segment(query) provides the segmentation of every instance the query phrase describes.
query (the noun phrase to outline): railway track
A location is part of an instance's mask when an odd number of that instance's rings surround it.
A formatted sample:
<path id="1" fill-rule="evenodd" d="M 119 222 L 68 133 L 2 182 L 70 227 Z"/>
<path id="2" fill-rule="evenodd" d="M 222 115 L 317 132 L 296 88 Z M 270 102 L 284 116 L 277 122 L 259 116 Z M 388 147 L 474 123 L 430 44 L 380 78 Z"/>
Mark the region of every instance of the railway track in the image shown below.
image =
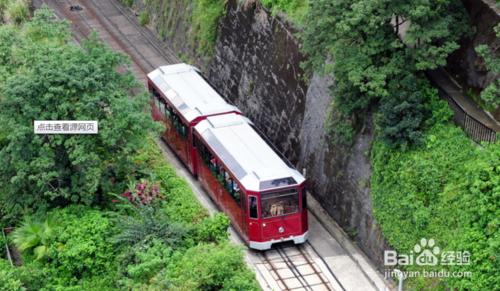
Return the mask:
<path id="1" fill-rule="evenodd" d="M 279 290 L 290 290 L 297 291 L 301 290 L 308 291 L 336 291 L 345 289 L 332 271 L 328 267 L 328 266 L 316 252 L 310 243 L 306 242 L 304 245 L 282 244 L 274 246 L 272 249 L 261 253 L 263 261 L 260 264 L 264 266 L 278 285 Z"/>
<path id="2" fill-rule="evenodd" d="M 161 64 L 170 64 L 179 62 L 179 60 L 168 48 L 160 47 L 154 40 L 155 36 L 150 31 L 139 25 L 136 19 L 132 17 L 132 13 L 115 1 L 111 1 L 101 2 L 93 0 L 43 0 L 38 2 L 46 4 L 55 11 L 58 17 L 66 19 L 70 21 L 74 36 L 76 41 L 80 42 L 85 39 L 89 38 L 93 31 L 96 33 L 99 39 L 108 44 L 113 50 L 118 51 L 129 56 L 132 61 L 132 71 L 142 80 L 144 80 L 145 75 Z M 110 5 L 128 20 L 128 24 L 133 26 L 134 30 L 140 33 L 141 39 L 133 41 L 121 30 L 117 23 L 100 11 L 100 5 Z M 153 52 L 154 56 L 147 55 L 141 50 L 141 46 L 145 43 Z M 151 60 L 152 58 L 161 59 L 161 62 L 155 64 Z"/>

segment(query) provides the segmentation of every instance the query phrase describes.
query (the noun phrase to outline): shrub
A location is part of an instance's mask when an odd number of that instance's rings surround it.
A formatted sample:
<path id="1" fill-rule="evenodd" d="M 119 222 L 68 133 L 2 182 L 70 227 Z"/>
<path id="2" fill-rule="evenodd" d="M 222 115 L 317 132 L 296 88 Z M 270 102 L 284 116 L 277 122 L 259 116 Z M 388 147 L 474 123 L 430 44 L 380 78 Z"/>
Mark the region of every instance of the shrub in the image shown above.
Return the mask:
<path id="1" fill-rule="evenodd" d="M 404 151 L 392 149 L 379 139 L 375 142 L 372 153 L 373 173 L 371 182 L 375 216 L 388 242 L 399 252 L 408 254 L 422 237 L 433 238 L 442 251 L 471 251 L 471 264 L 463 266 L 439 266 L 449 271 L 472 272 L 473 277 L 434 279 L 433 284 L 442 288 L 462 290 L 491 290 L 500 284 L 499 280 L 494 271 L 498 265 L 498 257 L 500 242 L 498 231 L 500 212 L 500 201 L 498 197 L 500 190 L 500 147 L 498 143 L 480 148 L 468 139 L 460 129 L 449 123 L 438 122 L 425 132 L 422 145 Z M 440 120 L 449 116 L 447 112 L 434 113 L 434 118 Z M 425 283 L 409 280 L 414 285 L 429 286 L 428 279 Z M 409 265 L 408 269 L 418 268 Z"/>
<path id="2" fill-rule="evenodd" d="M 227 216 L 222 213 L 216 213 L 215 215 L 209 218 L 204 219 L 199 223 L 195 225 L 194 239 L 198 242 L 221 242 L 227 240 L 228 236 L 228 229 L 230 222 Z"/>
<path id="3" fill-rule="evenodd" d="M 7 5 L 5 13 L 5 17 L 8 21 L 18 25 L 22 23 L 29 18 L 29 10 L 28 3 L 24 0 L 16 0 L 11 2 L 11 3 Z"/>
<path id="4" fill-rule="evenodd" d="M 134 3 L 134 1 L 132 0 L 123 0 L 121 1 L 125 6 L 129 7 L 133 7 L 132 6 Z"/>
<path id="5" fill-rule="evenodd" d="M 62 283 L 70 283 L 81 278 L 109 274 L 114 268 L 113 263 L 115 255 L 115 250 L 108 239 L 114 232 L 111 222 L 101 211 L 82 206 L 69 206 L 63 209 L 56 209 L 52 213 L 55 219 L 60 223 L 54 228 L 55 237 L 55 241 L 51 248 L 51 257 L 54 261 L 50 264 L 53 269 L 57 270 L 58 277 L 60 277 Z"/>
<path id="6" fill-rule="evenodd" d="M 226 281 L 225 279 L 223 287 L 221 290 L 229 291 L 248 290 L 260 290 L 255 279 L 255 275 L 252 272 L 245 268 L 246 269 L 236 270 Z"/>
<path id="7" fill-rule="evenodd" d="M 203 56 L 209 56 L 213 51 L 213 47 L 217 37 L 217 28 L 220 17 L 224 15 L 225 12 L 226 0 L 200 0 L 194 2 L 194 7 L 191 20 L 192 22 L 192 27 L 191 36 L 197 48 L 197 53 Z"/>
<path id="8" fill-rule="evenodd" d="M 144 11 L 142 11 L 139 16 L 139 22 L 141 26 L 144 26 L 149 24 L 150 20 L 148 12 Z"/>
<path id="9" fill-rule="evenodd" d="M 120 233 L 113 238 L 113 242 L 118 245 L 127 245 L 132 246 L 143 245 L 147 245 L 155 240 L 159 240 L 169 246 L 178 246 L 187 234 L 187 230 L 180 224 L 171 221 L 161 212 L 152 207 L 139 204 L 132 207 L 133 211 L 132 215 L 119 218 L 117 222 Z"/>
<path id="10" fill-rule="evenodd" d="M 143 179 L 139 182 L 129 185 L 129 189 L 124 192 L 125 193 L 120 194 L 127 199 L 133 204 L 137 204 L 148 205 L 156 201 L 157 199 L 164 198 L 164 196 L 160 194 L 160 190 L 159 186 L 147 181 Z"/>
<path id="11" fill-rule="evenodd" d="M 11 291 L 26 290 L 22 283 L 17 277 L 15 271 L 15 267 L 12 267 L 8 261 L 0 258 L 0 290 Z"/>
<path id="12" fill-rule="evenodd" d="M 163 193 L 166 197 L 165 201 L 161 201 L 162 206 L 162 210 L 169 219 L 174 222 L 187 223 L 187 224 L 196 223 L 208 216 L 207 212 L 198 201 L 190 187 L 184 179 L 179 177 L 174 170 L 164 159 L 160 158 L 163 154 L 152 137 L 150 138 L 142 150 L 132 158 L 135 164 L 135 170 L 130 174 L 136 179 L 145 178 L 149 178 L 160 183 L 160 187 Z"/>
<path id="13" fill-rule="evenodd" d="M 3 15 L 6 8 L 10 0 L 0 0 L 0 23 L 2 23 L 3 19 Z"/>
<path id="14" fill-rule="evenodd" d="M 275 14 L 279 11 L 284 12 L 285 14 L 296 26 L 301 27 L 303 26 L 306 19 L 307 12 L 309 7 L 309 0 L 261 0 L 265 7 L 272 9 L 272 13 Z"/>
<path id="15" fill-rule="evenodd" d="M 21 266 L 16 266 L 12 267 L 8 261 L 0 258 L 0 290 L 39 290 L 44 287 L 48 279 L 49 275 L 47 271 L 40 262 L 26 262 Z"/>
<path id="16" fill-rule="evenodd" d="M 216 290 L 234 288 L 233 290 L 259 290 L 255 280 L 250 279 L 251 275 L 244 275 L 239 272 L 249 272 L 243 261 L 243 255 L 241 249 L 227 243 L 217 244 L 203 244 L 190 248 L 183 253 L 176 253 L 172 263 L 167 268 L 166 279 L 171 282 L 175 289 L 184 290 Z M 242 277 L 246 277 L 251 281 L 242 282 Z"/>
<path id="17" fill-rule="evenodd" d="M 380 128 L 381 138 L 388 144 L 392 146 L 400 146 L 404 147 L 410 144 L 418 144 L 421 140 L 424 122 L 430 115 L 425 105 L 431 98 L 438 99 L 436 90 L 430 89 L 430 85 L 426 81 L 418 79 L 413 74 L 409 74 L 400 80 L 393 80 L 389 81 L 389 91 L 395 93 L 381 99 L 380 105 L 377 118 L 377 124 Z"/>
<path id="18" fill-rule="evenodd" d="M 145 283 L 160 271 L 166 267 L 172 254 L 172 249 L 159 240 L 153 240 L 151 244 L 140 247 L 135 250 L 135 261 L 126 267 L 127 273 L 128 276 L 136 281 Z"/>

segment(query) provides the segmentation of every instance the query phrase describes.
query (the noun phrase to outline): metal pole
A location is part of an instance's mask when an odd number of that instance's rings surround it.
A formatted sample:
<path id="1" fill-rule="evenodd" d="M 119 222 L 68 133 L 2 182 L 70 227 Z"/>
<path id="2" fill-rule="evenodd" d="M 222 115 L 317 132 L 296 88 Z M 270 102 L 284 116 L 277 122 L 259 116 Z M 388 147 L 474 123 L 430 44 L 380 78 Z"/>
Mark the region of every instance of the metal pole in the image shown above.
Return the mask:
<path id="1" fill-rule="evenodd" d="M 399 281 L 398 286 L 398 291 L 403 291 L 403 286 L 404 274 L 401 270 L 397 269 L 394 269 L 394 273 L 395 272 L 397 276 Z"/>
<path id="2" fill-rule="evenodd" d="M 12 267 L 14 266 L 13 263 L 10 252 L 7 242 L 6 236 L 4 230 L 4 228 L 2 228 L 2 233 L 4 241 L 7 254 L 8 259 Z"/>

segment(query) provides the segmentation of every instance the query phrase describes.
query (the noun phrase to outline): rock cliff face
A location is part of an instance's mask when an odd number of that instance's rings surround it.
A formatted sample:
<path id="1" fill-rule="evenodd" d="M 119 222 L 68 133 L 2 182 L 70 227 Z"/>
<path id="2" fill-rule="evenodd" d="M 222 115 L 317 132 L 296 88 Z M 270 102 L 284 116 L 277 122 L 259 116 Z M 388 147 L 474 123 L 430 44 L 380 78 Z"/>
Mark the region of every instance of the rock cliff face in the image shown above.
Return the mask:
<path id="1" fill-rule="evenodd" d="M 216 53 L 209 67 L 209 78 L 218 90 L 238 107 L 242 109 L 289 159 L 296 165 L 299 158 L 300 139 L 300 129 L 305 109 L 305 97 L 307 90 L 307 84 L 303 77 L 303 72 L 299 65 L 303 59 L 296 42 L 290 31 L 278 19 L 270 17 L 263 9 L 256 8 L 256 4 L 238 5 L 234 2 L 229 4 L 227 15 L 220 23 L 218 40 L 216 46 Z"/>
<path id="2" fill-rule="evenodd" d="M 331 99 L 328 88 L 334 83 L 329 77 L 313 76 L 310 81 L 306 81 L 300 64 L 304 57 L 300 52 L 298 43 L 292 28 L 279 19 L 271 16 L 255 2 L 248 1 L 244 4 L 238 4 L 234 1 L 230 1 L 227 14 L 220 22 L 216 53 L 209 66 L 209 79 L 219 91 L 242 110 L 299 169 L 306 169 L 310 190 L 323 206 L 346 231 L 353 236 L 363 250 L 381 266 L 383 258 L 383 250 L 388 248 L 374 220 L 369 189 L 371 170 L 369 156 L 371 142 L 373 138 L 373 126 L 370 118 L 350 148 L 336 147 L 331 144 L 324 127 Z"/>
<path id="3" fill-rule="evenodd" d="M 498 74 L 488 71 L 482 58 L 476 53 L 475 48 L 482 44 L 488 45 L 497 58 L 499 54 L 500 40 L 496 35 L 494 28 L 500 21 L 500 8 L 497 7 L 495 1 L 489 0 L 462 0 L 469 15 L 473 30 L 472 34 L 463 38 L 460 42 L 460 48 L 449 56 L 447 68 L 463 86 L 476 93 L 482 90 L 495 80 L 499 78 Z M 493 113 L 496 119 L 500 121 L 500 106 Z"/>
<path id="4" fill-rule="evenodd" d="M 494 26 L 500 21 L 500 16 L 497 11 L 491 7 L 484 0 L 462 0 L 468 12 L 474 30 L 470 36 L 464 37 L 461 41 L 461 47 L 449 57 L 449 68 L 460 77 L 465 84 L 471 87 L 482 89 L 486 87 L 496 77 L 493 73 L 488 73 L 483 60 L 479 57 L 475 51 L 475 47 L 481 44 L 487 44 L 498 56 L 498 49 L 500 46 L 500 41 L 495 35 Z"/>

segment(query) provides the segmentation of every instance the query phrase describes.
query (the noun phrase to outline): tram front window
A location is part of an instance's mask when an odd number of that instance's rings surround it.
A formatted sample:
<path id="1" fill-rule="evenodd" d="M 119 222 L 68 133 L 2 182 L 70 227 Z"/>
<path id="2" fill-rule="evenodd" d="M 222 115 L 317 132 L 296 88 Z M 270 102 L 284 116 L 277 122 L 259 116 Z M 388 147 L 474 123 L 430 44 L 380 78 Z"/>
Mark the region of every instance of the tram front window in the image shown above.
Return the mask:
<path id="1" fill-rule="evenodd" d="M 275 217 L 284 215 L 291 214 L 298 212 L 299 204 L 299 200 L 298 191 L 295 189 L 289 189 L 285 190 L 267 193 L 262 193 L 261 197 L 262 209 L 262 217 L 265 218 Z"/>

